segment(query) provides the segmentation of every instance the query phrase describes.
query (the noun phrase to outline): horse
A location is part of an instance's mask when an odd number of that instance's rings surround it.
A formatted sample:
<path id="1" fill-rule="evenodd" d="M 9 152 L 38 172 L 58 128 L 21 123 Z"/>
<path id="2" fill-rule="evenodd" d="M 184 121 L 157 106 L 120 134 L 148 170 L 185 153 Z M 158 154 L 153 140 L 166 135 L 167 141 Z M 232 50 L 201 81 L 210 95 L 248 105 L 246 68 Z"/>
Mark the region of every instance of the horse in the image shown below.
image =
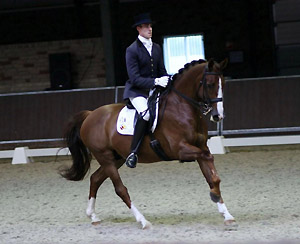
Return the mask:
<path id="1" fill-rule="evenodd" d="M 170 160 L 191 161 L 197 161 L 210 189 L 211 200 L 217 204 L 218 211 L 224 218 L 225 227 L 233 228 L 237 225 L 235 219 L 229 212 L 222 198 L 220 188 L 220 178 L 214 164 L 214 158 L 207 145 L 208 135 L 207 125 L 203 115 L 211 112 L 211 119 L 216 122 L 224 118 L 222 96 L 225 83 L 222 71 L 228 63 L 226 59 L 219 63 L 211 59 L 209 61 L 203 60 L 194 61 L 187 64 L 176 74 L 171 78 L 166 92 L 162 92 L 159 101 L 160 107 L 158 115 L 159 121 L 155 130 L 154 135 L 160 143 L 161 147 Z M 150 228 L 151 224 L 136 207 L 131 200 L 129 194 L 120 177 L 118 170 L 124 163 L 130 151 L 132 136 L 128 135 L 121 135 L 117 132 L 116 123 L 119 112 L 126 105 L 120 103 L 101 106 L 93 111 L 84 110 L 74 115 L 70 120 L 67 126 L 64 138 L 72 156 L 72 165 L 60 169 L 60 174 L 68 180 L 79 181 L 83 179 L 90 167 L 90 163 L 93 156 L 101 166 L 90 176 L 90 189 L 86 214 L 91 220 L 92 224 L 99 224 L 100 220 L 95 211 L 96 196 L 99 188 L 106 179 L 111 178 L 116 194 L 122 199 L 143 229 Z M 162 160 L 150 147 L 150 136 L 146 135 L 141 145 L 138 155 L 140 163 L 154 163 Z"/>

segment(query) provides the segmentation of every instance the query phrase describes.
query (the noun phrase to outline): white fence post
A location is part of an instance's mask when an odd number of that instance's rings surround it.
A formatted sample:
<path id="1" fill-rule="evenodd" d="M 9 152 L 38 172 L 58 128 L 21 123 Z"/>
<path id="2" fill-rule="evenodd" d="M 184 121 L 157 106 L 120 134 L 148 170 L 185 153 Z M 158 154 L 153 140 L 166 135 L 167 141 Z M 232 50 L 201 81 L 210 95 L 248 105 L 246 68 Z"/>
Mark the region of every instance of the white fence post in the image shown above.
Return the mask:
<path id="1" fill-rule="evenodd" d="M 27 151 L 28 147 L 18 147 L 16 148 L 15 148 L 13 156 L 12 164 L 26 164 L 30 162 L 32 161 L 28 158 L 28 157 L 26 153 L 26 149 Z"/>
<path id="2" fill-rule="evenodd" d="M 225 137 L 221 136 L 213 136 L 215 137 L 211 137 L 208 142 L 208 146 L 211 153 L 212 154 L 225 154 L 226 152 L 226 151 L 223 144 L 223 138 Z"/>

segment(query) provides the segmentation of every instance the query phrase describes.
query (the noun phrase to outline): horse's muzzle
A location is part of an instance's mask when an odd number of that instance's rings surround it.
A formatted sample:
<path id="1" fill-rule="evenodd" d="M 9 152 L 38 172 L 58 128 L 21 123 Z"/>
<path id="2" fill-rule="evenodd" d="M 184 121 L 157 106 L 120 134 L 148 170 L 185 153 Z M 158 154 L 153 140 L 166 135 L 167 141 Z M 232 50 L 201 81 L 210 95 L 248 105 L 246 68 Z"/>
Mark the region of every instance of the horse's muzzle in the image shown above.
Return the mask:
<path id="1" fill-rule="evenodd" d="M 217 109 L 213 108 L 213 110 L 211 112 L 211 116 L 210 120 L 216 123 L 221 121 L 223 118 L 224 117 L 220 114 L 219 114 Z"/>

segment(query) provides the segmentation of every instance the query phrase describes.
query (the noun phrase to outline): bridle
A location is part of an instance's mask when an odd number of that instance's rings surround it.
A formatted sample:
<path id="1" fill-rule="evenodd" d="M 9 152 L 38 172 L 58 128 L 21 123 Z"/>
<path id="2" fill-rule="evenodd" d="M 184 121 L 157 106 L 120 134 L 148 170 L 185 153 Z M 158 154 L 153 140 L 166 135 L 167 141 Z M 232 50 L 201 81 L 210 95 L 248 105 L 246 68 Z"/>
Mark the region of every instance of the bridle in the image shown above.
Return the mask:
<path id="1" fill-rule="evenodd" d="M 195 94 L 199 94 L 199 91 L 202 85 L 203 85 L 203 98 L 200 97 L 201 101 L 199 102 L 189 97 L 175 89 L 173 86 L 171 88 L 176 94 L 183 98 L 187 101 L 193 106 L 198 109 L 200 109 L 203 114 L 206 115 L 212 110 L 212 105 L 215 103 L 220 102 L 224 99 L 220 98 L 218 98 L 210 99 L 208 95 L 207 94 L 207 83 L 206 76 L 208 75 L 212 75 L 219 76 L 223 74 L 220 72 L 210 72 L 207 65 L 206 65 L 204 73 L 202 79 L 199 83 L 199 85 L 197 89 L 197 93 Z"/>

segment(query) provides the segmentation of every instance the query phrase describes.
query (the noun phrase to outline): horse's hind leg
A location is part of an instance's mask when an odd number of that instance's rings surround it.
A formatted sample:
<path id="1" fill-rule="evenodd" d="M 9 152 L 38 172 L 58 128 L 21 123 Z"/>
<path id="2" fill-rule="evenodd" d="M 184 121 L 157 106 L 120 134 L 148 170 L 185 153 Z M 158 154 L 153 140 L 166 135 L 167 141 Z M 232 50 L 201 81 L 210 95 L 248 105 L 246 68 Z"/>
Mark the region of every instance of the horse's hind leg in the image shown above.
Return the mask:
<path id="1" fill-rule="evenodd" d="M 105 170 L 106 174 L 110 177 L 114 186 L 116 194 L 119 196 L 128 207 L 131 211 L 132 213 L 135 217 L 137 222 L 139 222 L 142 224 L 142 228 L 145 229 L 151 227 L 151 223 L 145 219 L 145 218 L 138 210 L 131 201 L 127 189 L 124 185 L 121 179 L 117 168 L 112 164 L 110 165 L 106 165 Z"/>
<path id="2" fill-rule="evenodd" d="M 127 189 L 124 185 L 120 177 L 118 170 L 124 163 L 125 161 L 124 159 L 116 160 L 112 152 L 106 150 L 106 153 L 93 153 L 95 157 L 100 164 L 101 161 L 101 166 L 91 177 L 91 182 L 89 200 L 87 211 L 88 216 L 92 216 L 89 214 L 95 213 L 95 201 L 97 192 L 100 186 L 108 177 L 111 179 L 115 189 L 116 194 L 120 197 L 130 210 L 135 217 L 137 222 L 141 223 L 143 229 L 151 227 L 151 223 L 146 220 L 145 218 L 138 210 L 131 201 Z"/>
<path id="3" fill-rule="evenodd" d="M 108 176 L 105 172 L 103 167 L 100 166 L 91 176 L 90 179 L 90 190 L 88 204 L 86 211 L 87 216 L 90 217 L 93 225 L 96 225 L 100 223 L 100 219 L 98 218 L 96 214 L 95 209 L 96 198 L 98 190 L 101 185 L 108 177 Z M 116 161 L 116 167 L 119 168 L 124 164 L 124 160 L 122 159 L 123 160 Z"/>
<path id="4" fill-rule="evenodd" d="M 100 223 L 100 220 L 97 216 L 95 212 L 96 195 L 98 190 L 101 185 L 108 177 L 105 173 L 102 167 L 100 167 L 91 175 L 90 180 L 90 190 L 88 204 L 86 211 L 87 216 L 91 218 L 92 224 L 94 224 L 95 225 Z"/>
<path id="5" fill-rule="evenodd" d="M 232 230 L 237 228 L 237 226 L 236 222 L 234 218 L 229 212 L 221 196 L 220 185 L 221 180 L 215 168 L 213 156 L 208 152 L 208 156 L 207 154 L 204 160 L 203 158 L 197 160 L 200 167 L 204 176 L 205 176 L 206 180 L 209 185 L 210 189 L 210 194 L 212 201 L 213 201 L 218 204 L 217 205 L 219 213 L 224 217 L 224 221 L 225 227 L 228 230 Z"/>

